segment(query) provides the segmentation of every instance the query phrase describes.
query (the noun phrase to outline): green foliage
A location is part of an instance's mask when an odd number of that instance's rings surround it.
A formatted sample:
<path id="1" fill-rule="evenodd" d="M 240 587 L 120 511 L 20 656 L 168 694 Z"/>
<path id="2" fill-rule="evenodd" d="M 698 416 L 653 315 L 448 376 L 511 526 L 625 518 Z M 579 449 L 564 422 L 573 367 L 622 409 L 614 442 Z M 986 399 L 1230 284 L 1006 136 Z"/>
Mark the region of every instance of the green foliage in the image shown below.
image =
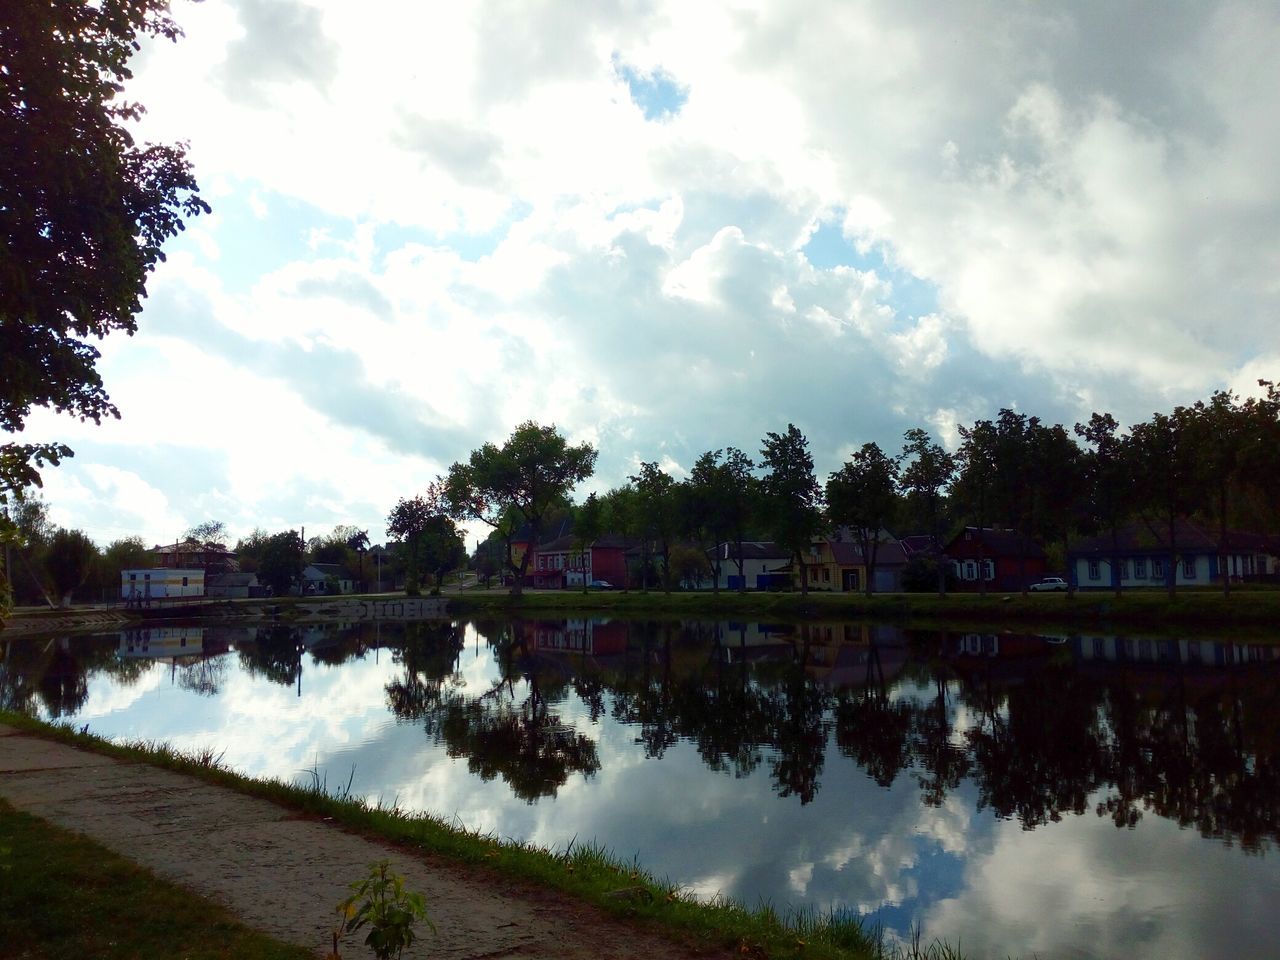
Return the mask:
<path id="1" fill-rule="evenodd" d="M 86 534 L 78 530 L 68 530 L 59 528 L 50 539 L 45 558 L 45 567 L 52 593 L 59 597 L 63 606 L 69 605 L 72 593 L 85 582 L 99 557 L 96 545 Z"/>
<path id="2" fill-rule="evenodd" d="M 536 543 L 551 512 L 564 507 L 573 488 L 592 474 L 598 453 L 587 443 L 571 446 L 554 425 L 543 426 L 529 420 L 517 426 L 501 448 L 490 442 L 472 452 L 466 463 L 453 463 L 439 491 L 454 519 L 474 519 L 502 532 L 508 543 L 521 524 L 528 524 L 532 542 Z M 520 593 L 531 552 L 525 550 L 513 572 L 515 576 L 513 592 Z"/>
<path id="3" fill-rule="evenodd" d="M 304 561 L 302 542 L 298 531 L 290 530 L 269 536 L 262 546 L 258 564 L 258 575 L 260 582 L 271 588 L 275 596 L 284 596 L 296 584 L 301 582 Z"/>
<path id="4" fill-rule="evenodd" d="M 897 491 L 899 480 L 898 462 L 886 456 L 876 443 L 867 443 L 838 471 L 831 474 L 826 487 L 828 517 L 834 525 L 848 527 L 859 544 L 866 563 L 865 590 L 868 594 L 874 591 L 875 570 L 881 530 L 891 521 L 898 504 Z"/>
<path id="5" fill-rule="evenodd" d="M 807 592 L 807 584 L 802 557 L 814 537 L 822 529 L 822 492 L 814 473 L 814 465 L 807 440 L 794 424 L 789 424 L 785 434 L 768 433 L 763 441 L 761 466 L 767 471 L 761 483 L 763 522 L 773 535 L 774 540 L 791 551 L 801 574 L 802 591 Z"/>
<path id="6" fill-rule="evenodd" d="M 180 34 L 163 0 L 68 0 L 64 2 L 9 4 L 0 27 L 0 200 L 0 431 L 20 433 L 32 407 L 45 407 L 96 423 L 120 415 L 109 399 L 96 366 L 100 352 L 89 342 L 117 330 L 133 333 L 148 275 L 163 257 L 161 245 L 182 228 L 182 219 L 210 209 L 200 198 L 182 145 L 136 145 L 126 126 L 143 114 L 141 105 L 116 100 L 130 74 L 127 64 L 143 34 L 174 39 Z M 0 502 L 40 481 L 38 468 L 72 454 L 63 443 L 0 444 Z"/>
<path id="7" fill-rule="evenodd" d="M 404 949 L 413 943 L 416 938 L 413 928 L 418 921 L 423 921 L 436 933 L 436 928 L 428 917 L 423 896 L 405 889 L 403 877 L 391 871 L 389 860 L 372 863 L 367 877 L 350 885 L 353 894 L 338 905 L 345 932 L 353 933 L 367 926 L 369 930 L 364 942 L 380 960 L 400 957 Z"/>
<path id="8" fill-rule="evenodd" d="M 402 543 L 407 563 L 406 578 L 406 593 L 416 596 L 424 573 L 436 577 L 434 593 L 438 593 L 443 578 L 446 574 L 463 566 L 467 558 L 464 539 L 451 518 L 446 516 L 441 483 L 432 483 L 425 494 L 406 499 L 401 498 L 388 516 L 387 535 L 398 538 Z"/>

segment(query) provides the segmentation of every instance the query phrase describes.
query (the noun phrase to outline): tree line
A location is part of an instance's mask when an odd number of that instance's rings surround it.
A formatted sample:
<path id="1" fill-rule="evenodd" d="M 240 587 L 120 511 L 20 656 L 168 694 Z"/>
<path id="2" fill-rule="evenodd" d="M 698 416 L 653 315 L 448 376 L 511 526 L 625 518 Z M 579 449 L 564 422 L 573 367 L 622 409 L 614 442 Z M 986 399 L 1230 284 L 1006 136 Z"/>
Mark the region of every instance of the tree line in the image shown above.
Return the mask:
<path id="1" fill-rule="evenodd" d="M 871 593 L 883 530 L 928 537 L 933 549 L 907 571 L 908 586 L 945 588 L 946 566 L 938 561 L 941 546 L 963 526 L 1013 529 L 1045 546 L 1061 565 L 1075 537 L 1110 536 L 1114 545 L 1125 524 L 1142 523 L 1177 556 L 1179 521 L 1193 520 L 1217 532 L 1220 542 L 1231 528 L 1276 534 L 1280 527 L 1280 388 L 1260 380 L 1261 395 L 1242 399 L 1228 390 L 1122 429 L 1115 416 L 1101 412 L 1069 428 L 1014 409 L 959 427 L 960 445 L 950 453 L 923 427 L 906 431 L 900 450 L 890 451 L 866 442 L 823 482 L 816 473 L 807 438 L 795 425 L 765 435 L 755 457 L 734 446 L 705 451 L 680 480 L 656 461 L 640 463 L 624 484 L 574 503 L 571 494 L 593 471 L 598 452 L 588 444 L 572 445 L 552 426 L 523 422 L 502 445 L 487 443 L 433 482 L 425 495 L 399 504 L 393 518 L 412 504 L 422 530 L 430 517 L 443 530 L 455 529 L 448 522 L 479 521 L 491 530 L 472 560 L 482 576 L 509 575 L 517 595 L 526 581 L 532 551 L 514 549 L 519 542 L 535 543 L 567 517 L 580 550 L 608 532 L 639 548 L 639 584 L 666 589 L 710 579 L 718 586 L 724 557 L 713 546 L 727 543 L 743 590 L 743 543 L 769 539 L 790 552 L 802 592 L 809 589 L 804 559 L 815 537 L 843 532 L 858 544 L 868 569 L 864 590 Z"/>

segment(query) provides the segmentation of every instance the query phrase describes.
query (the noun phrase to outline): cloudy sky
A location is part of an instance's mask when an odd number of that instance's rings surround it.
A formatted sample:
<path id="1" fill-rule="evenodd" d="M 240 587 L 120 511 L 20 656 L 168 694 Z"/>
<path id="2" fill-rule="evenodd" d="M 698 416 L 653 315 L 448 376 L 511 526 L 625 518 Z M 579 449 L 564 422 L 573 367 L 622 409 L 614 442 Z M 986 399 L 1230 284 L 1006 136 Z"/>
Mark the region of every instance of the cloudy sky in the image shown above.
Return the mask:
<path id="1" fill-rule="evenodd" d="M 1224 388 L 1280 377 L 1280 110 L 1280 8 L 1273 3 L 747 2 L 299 2 L 295 0 L 178 0 L 184 40 L 144 48 L 129 95 L 147 104 L 146 138 L 186 141 L 212 214 L 193 221 L 152 279 L 138 334 L 105 342 L 101 370 L 123 419 L 98 428 L 37 414 L 27 434 L 69 441 L 78 455 L 46 477 L 52 517 L 105 541 L 135 533 L 157 543 L 204 519 L 223 519 L 233 533 L 356 523 L 380 540 L 389 508 L 476 447 L 531 417 L 601 449 L 593 490 L 618 485 L 640 460 L 658 460 L 677 474 L 705 449 L 734 445 L 754 454 L 763 435 L 794 422 L 806 433 L 823 476 L 868 439 L 896 451 L 904 429 L 925 425 L 953 446 L 956 426 L 1009 406 L 1068 425 L 1105 409 L 1127 424 Z"/>

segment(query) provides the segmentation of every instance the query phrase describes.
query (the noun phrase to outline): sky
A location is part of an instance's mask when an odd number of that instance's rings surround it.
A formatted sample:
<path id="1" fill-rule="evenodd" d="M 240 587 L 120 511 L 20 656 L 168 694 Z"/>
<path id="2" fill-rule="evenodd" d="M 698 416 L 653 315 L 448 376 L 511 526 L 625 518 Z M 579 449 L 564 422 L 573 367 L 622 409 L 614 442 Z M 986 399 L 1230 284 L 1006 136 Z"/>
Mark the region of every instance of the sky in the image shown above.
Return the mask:
<path id="1" fill-rule="evenodd" d="M 905 430 L 923 426 L 953 449 L 958 427 L 1007 407 L 1069 426 L 1099 410 L 1130 424 L 1225 388 L 1255 393 L 1258 378 L 1280 379 L 1280 110 L 1280 6 L 1267 2 L 758 2 L 300 2 L 296 0 L 177 0 L 183 40 L 145 44 L 126 94 L 148 107 L 140 138 L 185 142 L 211 214 L 191 220 L 151 279 L 137 334 L 104 340 L 100 372 L 122 418 L 96 426 L 37 411 L 23 439 L 67 441 L 77 455 L 44 477 L 50 517 L 105 542 L 132 535 L 169 542 L 198 521 L 222 520 L 233 536 L 305 526 L 308 537 L 351 523 L 382 540 L 391 506 L 528 418 L 600 449 L 596 475 L 577 494 L 613 488 L 648 460 L 681 477 L 701 452 L 733 445 L 755 455 L 765 434 L 794 423 L 807 435 L 821 479 L 868 440 L 896 453 Z"/>

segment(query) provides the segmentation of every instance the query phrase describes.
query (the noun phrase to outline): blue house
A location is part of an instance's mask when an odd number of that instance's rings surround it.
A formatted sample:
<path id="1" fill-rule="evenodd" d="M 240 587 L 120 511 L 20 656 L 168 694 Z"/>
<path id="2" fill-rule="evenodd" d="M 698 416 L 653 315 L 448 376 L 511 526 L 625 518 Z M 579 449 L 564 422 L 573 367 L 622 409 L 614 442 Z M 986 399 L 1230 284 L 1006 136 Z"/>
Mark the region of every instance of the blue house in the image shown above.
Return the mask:
<path id="1" fill-rule="evenodd" d="M 1223 539 L 1197 524 L 1182 519 L 1175 524 L 1172 550 L 1166 525 L 1139 523 L 1118 528 L 1114 540 L 1110 532 L 1073 544 L 1068 554 L 1069 575 L 1080 590 L 1097 589 L 1167 587 L 1172 582 L 1179 586 L 1219 584 L 1224 573 L 1234 582 L 1273 580 L 1277 578 L 1277 557 L 1280 553 L 1280 543 L 1259 534 L 1230 530 Z"/>

